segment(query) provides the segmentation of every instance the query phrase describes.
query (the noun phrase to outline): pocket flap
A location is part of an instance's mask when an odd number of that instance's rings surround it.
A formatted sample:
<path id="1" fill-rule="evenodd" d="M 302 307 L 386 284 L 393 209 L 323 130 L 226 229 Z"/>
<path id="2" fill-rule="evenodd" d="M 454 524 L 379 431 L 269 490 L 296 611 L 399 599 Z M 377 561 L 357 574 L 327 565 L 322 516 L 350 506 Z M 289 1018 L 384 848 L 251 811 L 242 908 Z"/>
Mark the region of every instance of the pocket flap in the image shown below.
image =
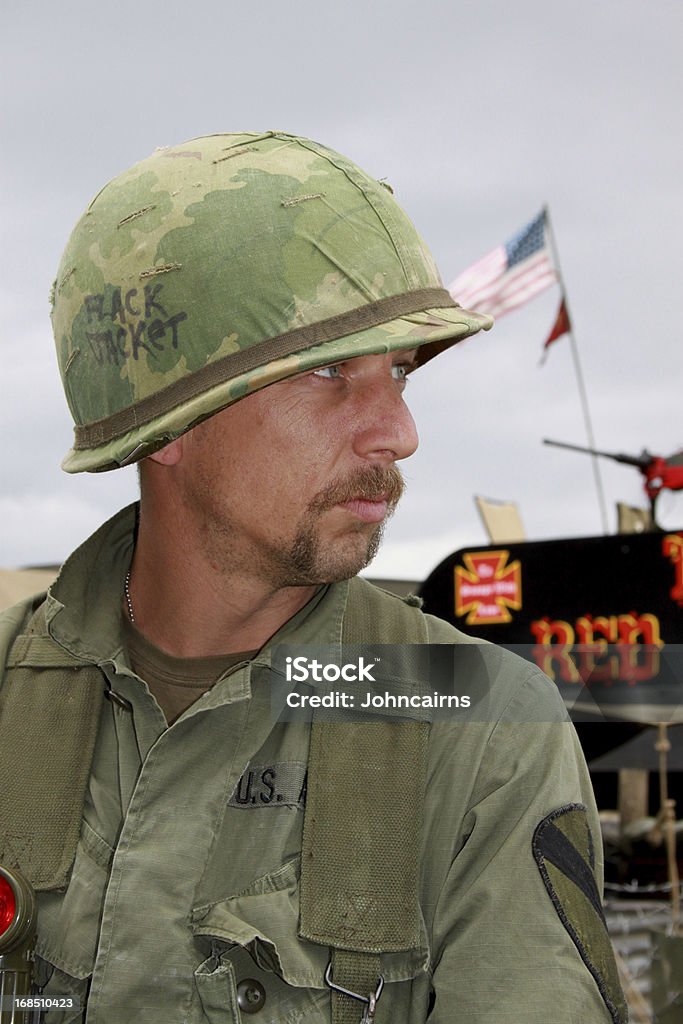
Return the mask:
<path id="1" fill-rule="evenodd" d="M 191 915 L 194 934 L 218 939 L 247 948 L 260 968 L 279 974 L 289 985 L 320 989 L 326 988 L 324 976 L 330 957 L 330 948 L 300 938 L 298 934 L 300 860 L 297 856 L 275 872 L 258 878 L 241 892 L 211 904 L 196 907 Z M 427 970 L 429 966 L 429 952 L 425 927 L 422 921 L 419 947 L 410 950 L 381 955 L 381 969 L 385 982 L 406 981 Z"/>

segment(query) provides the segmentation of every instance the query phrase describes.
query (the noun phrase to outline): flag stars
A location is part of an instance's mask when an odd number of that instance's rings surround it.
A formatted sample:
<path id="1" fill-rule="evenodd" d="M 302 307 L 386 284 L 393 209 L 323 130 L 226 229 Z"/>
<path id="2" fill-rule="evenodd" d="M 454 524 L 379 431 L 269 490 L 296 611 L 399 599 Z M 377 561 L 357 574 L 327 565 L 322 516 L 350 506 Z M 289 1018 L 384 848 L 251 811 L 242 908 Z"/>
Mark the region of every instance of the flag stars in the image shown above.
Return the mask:
<path id="1" fill-rule="evenodd" d="M 508 269 L 528 258 L 535 253 L 543 249 L 545 245 L 545 213 L 543 210 L 534 220 L 505 243 Z"/>

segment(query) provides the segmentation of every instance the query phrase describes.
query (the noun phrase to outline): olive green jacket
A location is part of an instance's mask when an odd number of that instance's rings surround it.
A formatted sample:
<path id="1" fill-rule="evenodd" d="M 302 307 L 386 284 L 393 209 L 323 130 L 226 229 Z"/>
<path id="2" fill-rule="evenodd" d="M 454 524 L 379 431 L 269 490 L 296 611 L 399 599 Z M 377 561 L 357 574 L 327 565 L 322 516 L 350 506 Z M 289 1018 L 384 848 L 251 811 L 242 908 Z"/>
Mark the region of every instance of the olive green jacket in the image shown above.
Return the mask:
<path id="1" fill-rule="evenodd" d="M 87 1020 L 87 1024 L 212 1024 L 253 1020 L 257 1024 L 323 1024 L 330 1021 L 330 995 L 323 978 L 330 950 L 298 938 L 298 888 L 309 725 L 272 720 L 268 680 L 271 641 L 253 661 L 233 668 L 170 727 L 143 681 L 131 672 L 123 646 L 120 614 L 123 580 L 133 551 L 133 509 L 126 509 L 71 555 L 46 600 L 49 632 L 63 647 L 99 665 L 111 688 L 127 703 L 104 701 L 75 863 L 66 891 L 39 893 L 37 972 L 44 995 L 79 995 L 82 1012 L 46 1014 L 47 1024 Z M 567 805 L 586 804 L 600 872 L 599 827 L 583 757 L 554 685 L 532 666 L 502 651 L 493 658 L 490 682 L 496 719 L 465 724 L 455 719 L 432 724 L 425 801 L 421 887 L 422 935 L 417 948 L 381 958 L 386 986 L 378 1005 L 377 1024 L 453 1024 L 587 1024 L 622 1020 L 609 1011 L 585 960 L 595 953 L 590 936 L 581 954 L 548 891 L 531 847 L 534 831 L 544 817 Z M 339 643 L 349 584 L 331 584 L 278 632 L 278 643 Z M 441 620 L 428 617 L 430 641 L 447 644 L 472 642 Z M 16 608 L 0 620 L 0 642 L 6 645 L 22 619 Z"/>

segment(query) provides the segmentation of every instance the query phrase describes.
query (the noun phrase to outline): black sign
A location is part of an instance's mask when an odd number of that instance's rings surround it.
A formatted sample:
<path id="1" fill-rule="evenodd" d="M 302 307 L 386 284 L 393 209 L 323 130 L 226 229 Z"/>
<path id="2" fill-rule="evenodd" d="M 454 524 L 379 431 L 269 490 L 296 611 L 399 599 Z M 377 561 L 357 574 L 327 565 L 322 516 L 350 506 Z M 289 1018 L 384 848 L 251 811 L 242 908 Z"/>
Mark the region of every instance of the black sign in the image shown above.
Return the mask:
<path id="1" fill-rule="evenodd" d="M 514 649 L 540 666 L 557 683 L 574 717 L 601 715 L 610 720 L 649 722 L 683 720 L 683 531 L 543 541 L 463 549 L 449 556 L 431 574 L 420 589 L 427 611 L 449 621 L 464 632 Z"/>

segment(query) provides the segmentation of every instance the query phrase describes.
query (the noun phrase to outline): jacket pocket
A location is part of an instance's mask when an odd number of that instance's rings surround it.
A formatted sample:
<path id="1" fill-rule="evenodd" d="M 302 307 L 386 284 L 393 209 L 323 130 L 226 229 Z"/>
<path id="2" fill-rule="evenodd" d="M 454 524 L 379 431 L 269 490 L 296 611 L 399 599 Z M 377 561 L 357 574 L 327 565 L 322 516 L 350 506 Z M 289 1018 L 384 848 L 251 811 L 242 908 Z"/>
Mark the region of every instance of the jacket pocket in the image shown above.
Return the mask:
<path id="1" fill-rule="evenodd" d="M 322 1024 L 330 1021 L 330 991 L 323 978 L 331 955 L 329 948 L 300 939 L 298 935 L 300 860 L 297 856 L 275 872 L 262 876 L 240 892 L 213 903 L 194 907 L 191 926 L 195 935 L 211 942 L 212 956 L 202 964 L 194 976 L 209 1021 L 225 1020 L 226 1009 L 232 1000 L 238 1004 L 244 1024 Z M 381 970 L 387 985 L 420 979 L 428 988 L 428 950 L 424 928 L 419 949 L 382 955 Z M 263 990 L 263 1006 L 256 997 L 249 1007 L 244 982 L 250 979 L 255 983 L 253 995 Z M 396 986 L 395 997 L 402 988 L 409 1003 L 412 984 Z M 215 1000 L 219 987 L 224 1000 L 221 1012 Z M 393 1019 L 409 1020 L 408 1012 Z M 381 998 L 384 1003 L 394 1003 L 394 998 Z M 213 1017 L 208 1011 L 209 1003 L 213 1008 Z"/>
<path id="2" fill-rule="evenodd" d="M 46 892 L 38 894 L 38 929 L 37 934 L 35 980 L 43 995 L 71 997 L 80 1001 L 81 1010 L 49 1011 L 44 1018 L 45 1024 L 75 1024 L 85 1018 L 85 1005 L 97 949 L 102 908 L 114 850 L 83 820 L 72 873 L 68 886 L 65 892 Z"/>

